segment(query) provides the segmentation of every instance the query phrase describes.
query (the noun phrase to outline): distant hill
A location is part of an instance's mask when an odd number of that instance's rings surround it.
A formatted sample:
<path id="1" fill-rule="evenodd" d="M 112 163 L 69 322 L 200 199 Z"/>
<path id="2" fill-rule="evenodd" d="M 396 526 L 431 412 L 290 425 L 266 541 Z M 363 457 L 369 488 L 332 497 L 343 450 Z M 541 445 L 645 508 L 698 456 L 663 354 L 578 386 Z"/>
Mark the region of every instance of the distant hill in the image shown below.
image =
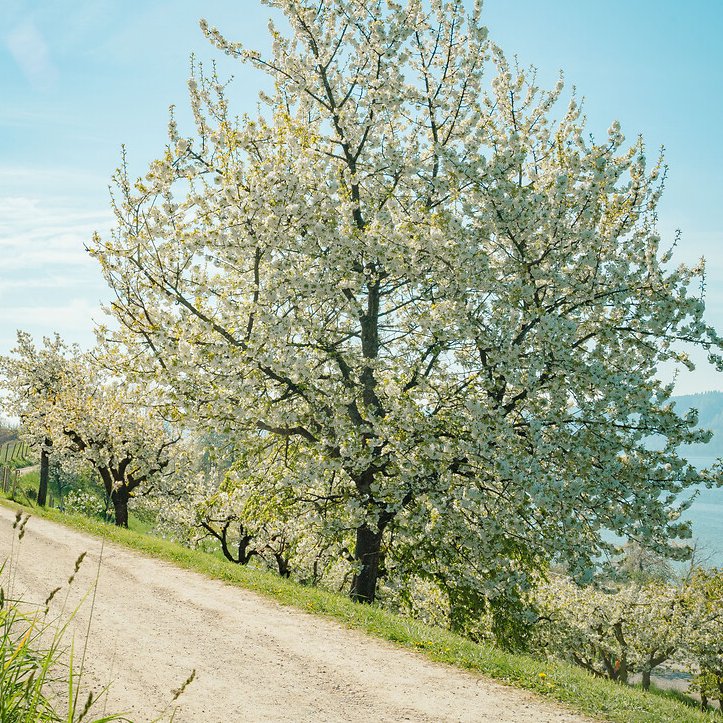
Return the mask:
<path id="1" fill-rule="evenodd" d="M 676 411 L 683 413 L 692 408 L 697 409 L 699 414 L 698 426 L 713 431 L 713 437 L 709 443 L 704 445 L 690 445 L 681 450 L 683 456 L 688 457 L 702 456 L 713 457 L 723 457 L 723 391 L 710 391 L 698 394 L 677 396 L 671 398 L 676 403 Z"/>

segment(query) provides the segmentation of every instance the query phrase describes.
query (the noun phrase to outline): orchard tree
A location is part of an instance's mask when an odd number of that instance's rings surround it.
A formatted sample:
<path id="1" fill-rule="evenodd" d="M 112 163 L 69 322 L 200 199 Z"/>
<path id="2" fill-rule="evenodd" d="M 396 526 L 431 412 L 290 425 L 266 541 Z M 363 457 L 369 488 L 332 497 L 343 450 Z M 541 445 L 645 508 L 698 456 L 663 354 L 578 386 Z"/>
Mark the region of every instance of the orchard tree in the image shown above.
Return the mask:
<path id="1" fill-rule="evenodd" d="M 232 476 L 227 478 L 222 488 L 199 503 L 196 509 L 196 524 L 203 532 L 202 536 L 211 538 L 217 541 L 225 558 L 235 564 L 246 565 L 254 559 L 260 560 L 284 577 L 291 577 L 291 558 L 297 543 L 292 531 L 296 526 L 290 515 L 294 505 L 284 505 L 284 501 L 274 494 L 266 494 L 263 486 L 256 487 L 236 482 Z M 288 491 L 286 497 L 292 497 Z"/>
<path id="2" fill-rule="evenodd" d="M 77 462 L 93 468 L 99 476 L 107 499 L 113 504 L 115 525 L 128 527 L 128 504 L 130 499 L 139 493 L 148 493 L 165 476 L 183 473 L 176 467 L 179 461 L 174 448 L 181 438 L 167 429 L 164 420 L 156 415 L 144 405 L 145 400 L 135 397 L 134 391 L 116 382 L 100 382 L 92 378 L 92 386 L 78 385 L 67 390 L 56 413 L 60 417 L 56 423 L 54 439 L 59 440 L 56 444 L 69 463 Z"/>
<path id="3" fill-rule="evenodd" d="M 667 552 L 669 539 L 686 534 L 674 502 L 686 487 L 714 479 L 677 456 L 678 444 L 708 439 L 695 428 L 696 414 L 677 415 L 656 369 L 666 360 L 692 366 L 679 344 L 700 345 L 718 365 L 719 336 L 703 321 L 702 268 L 673 267 L 655 228 L 664 172 L 659 160 L 649 168 L 641 139 L 628 146 L 616 122 L 602 140 L 591 140 L 576 100 L 557 110 L 563 83 L 548 91 L 536 87 L 534 73 L 510 66 L 481 23 L 481 1 L 468 12 L 462 0 L 267 0 L 291 28 L 287 36 L 272 25 L 273 47 L 268 58 L 201 24 L 216 48 L 268 75 L 273 85 L 256 117 L 234 116 L 225 83 L 195 67 L 189 85 L 196 132 L 182 134 L 172 119 L 168 148 L 135 183 L 122 166 L 115 179 L 116 232 L 94 239 L 91 250 L 116 296 L 109 310 L 117 323 L 100 334 L 126 345 L 133 372 L 162 383 L 174 395 L 177 412 L 237 438 L 239 446 L 265 444 L 270 458 L 290 460 L 269 469 L 295 496 L 322 498 L 339 540 L 352 553 L 352 598 L 374 601 L 380 572 L 404 584 L 423 578 L 441 587 L 460 616 L 529 583 L 531 572 L 555 557 L 582 573 L 606 547 L 604 529 Z M 653 434 L 663 441 L 656 449 L 645 443 Z"/>
<path id="4" fill-rule="evenodd" d="M 52 447 L 49 414 L 58 401 L 58 392 L 63 386 L 67 370 L 66 354 L 79 354 L 77 347 L 68 347 L 57 334 L 44 339 L 42 348 L 36 347 L 30 334 L 18 330 L 17 344 L 12 357 L 0 357 L 0 385 L 10 392 L 8 411 L 19 418 L 22 430 L 22 437 L 35 451 L 39 452 L 40 462 L 39 485 L 37 501 L 40 506 L 45 506 L 47 497 Z"/>
<path id="5" fill-rule="evenodd" d="M 573 661 L 594 675 L 625 683 L 632 674 L 641 673 L 643 690 L 649 690 L 652 670 L 672 659 L 681 659 L 695 628 L 687 587 L 655 582 L 627 584 L 608 590 L 591 585 L 579 586 L 569 579 L 559 576 L 552 576 L 537 589 L 535 603 L 540 615 L 535 631 L 536 645 L 556 657 Z"/>
<path id="6" fill-rule="evenodd" d="M 689 665 L 694 677 L 694 687 L 700 692 L 705 710 L 708 700 L 718 700 L 719 709 L 723 711 L 723 568 L 704 569 L 698 568 L 692 573 L 688 582 L 688 592 L 690 608 L 690 617 L 693 622 L 691 634 L 687 640 L 686 652 Z"/>
<path id="7" fill-rule="evenodd" d="M 68 347 L 57 335 L 52 339 L 45 338 L 42 347 L 36 348 L 30 335 L 18 331 L 18 345 L 9 357 L 3 358 L 4 385 L 10 393 L 11 409 L 20 416 L 25 437 L 46 449 L 52 449 L 53 459 L 66 469 L 90 467 L 98 473 L 108 500 L 113 504 L 116 525 L 128 527 L 128 500 L 142 488 L 149 488 L 161 477 L 175 471 L 176 461 L 173 448 L 179 438 L 170 434 L 166 424 L 148 405 L 147 391 L 108 377 L 89 355 L 81 353 L 77 347 Z"/>
<path id="8" fill-rule="evenodd" d="M 250 444 L 236 450 L 228 447 L 228 440 L 221 435 L 189 435 L 184 441 L 189 457 L 195 461 L 191 469 L 180 480 L 175 479 L 172 489 L 144 498 L 143 505 L 153 511 L 159 529 L 192 545 L 197 545 L 205 539 L 214 540 L 227 560 L 239 565 L 256 564 L 277 571 L 281 576 L 294 578 L 307 584 L 323 583 L 337 589 L 348 570 L 349 552 L 336 506 L 328 501 L 328 489 L 308 480 L 302 484 L 303 494 L 293 484 L 299 481 L 300 459 L 290 457 L 294 450 L 285 450 L 283 455 L 274 455 L 267 440 L 261 439 L 256 447 Z"/>

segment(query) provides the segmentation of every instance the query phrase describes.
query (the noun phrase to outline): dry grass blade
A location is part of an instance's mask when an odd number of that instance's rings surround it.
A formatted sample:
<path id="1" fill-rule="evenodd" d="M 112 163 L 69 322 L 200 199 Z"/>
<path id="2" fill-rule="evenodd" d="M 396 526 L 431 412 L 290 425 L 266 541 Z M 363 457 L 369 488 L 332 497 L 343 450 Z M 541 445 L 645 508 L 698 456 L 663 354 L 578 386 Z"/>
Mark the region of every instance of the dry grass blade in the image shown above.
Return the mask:
<path id="1" fill-rule="evenodd" d="M 196 671 L 197 670 L 193 669 L 190 675 L 182 684 L 179 688 L 172 691 L 173 695 L 171 702 L 175 702 L 183 693 L 186 689 L 193 681 L 196 675 Z"/>

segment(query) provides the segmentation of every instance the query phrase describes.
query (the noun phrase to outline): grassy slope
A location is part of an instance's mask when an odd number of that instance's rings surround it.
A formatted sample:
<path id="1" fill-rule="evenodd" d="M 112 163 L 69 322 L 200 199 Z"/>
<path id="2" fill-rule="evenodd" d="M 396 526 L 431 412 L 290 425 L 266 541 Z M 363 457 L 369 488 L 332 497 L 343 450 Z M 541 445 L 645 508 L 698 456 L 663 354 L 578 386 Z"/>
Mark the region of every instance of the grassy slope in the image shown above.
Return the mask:
<path id="1" fill-rule="evenodd" d="M 19 440 L 12 440 L 0 445 L 0 466 L 22 466 L 28 463 L 28 461 L 21 453 L 25 447 Z"/>
<path id="2" fill-rule="evenodd" d="M 130 530 L 121 529 L 80 516 L 33 508 L 31 513 L 111 541 L 190 570 L 252 590 L 286 605 L 333 619 L 347 626 L 420 652 L 432 660 L 476 672 L 517 687 L 529 689 L 592 717 L 624 723 L 684 722 L 721 720 L 712 713 L 706 714 L 677 700 L 674 694 L 650 693 L 594 678 L 578 668 L 558 662 L 540 660 L 527 656 L 510 654 L 488 646 L 480 645 L 441 629 L 428 626 L 373 606 L 354 604 L 344 596 L 300 585 L 266 572 L 234 565 L 205 553 L 188 549 L 178 544 Z M 3 499 L 2 504 L 16 508 L 20 506 Z"/>

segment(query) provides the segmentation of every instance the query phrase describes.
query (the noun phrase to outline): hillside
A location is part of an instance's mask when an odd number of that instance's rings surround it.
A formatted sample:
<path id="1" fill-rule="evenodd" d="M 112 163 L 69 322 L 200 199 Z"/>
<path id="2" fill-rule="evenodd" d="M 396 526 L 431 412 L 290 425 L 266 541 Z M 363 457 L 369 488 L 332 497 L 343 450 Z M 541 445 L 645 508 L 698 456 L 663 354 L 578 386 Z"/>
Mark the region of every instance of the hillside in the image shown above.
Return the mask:
<path id="1" fill-rule="evenodd" d="M 713 431 L 713 437 L 709 443 L 704 445 L 690 445 L 682 450 L 685 457 L 716 457 L 723 456 L 723 391 L 710 391 L 702 393 L 672 397 L 677 410 L 683 412 L 693 408 L 697 409 L 699 413 L 699 427 Z"/>
<path id="2" fill-rule="evenodd" d="M 591 720 L 533 692 L 512 688 L 464 670 L 436 664 L 417 654 L 363 635 L 334 622 L 280 605 L 254 593 L 145 556 L 34 516 L 18 554 L 22 562 L 12 576 L 26 603 L 48 605 L 48 592 L 56 585 L 63 588 L 50 607 L 54 616 L 76 608 L 69 632 L 87 640 L 82 684 L 97 693 L 108 686 L 107 710 L 124 711 L 130 721 L 173 720 L 179 723 L 240 721 L 309 722 L 417 721 L 421 722 L 470 721 L 549 723 L 580 723 Z M 0 506 L 0 540 L 9 554 L 14 511 Z M 173 690 L 192 676 L 188 689 L 176 702 Z M 98 580 L 92 606 L 81 602 Z M 65 580 L 75 565 L 73 588 L 66 588 Z M 87 550 L 87 560 L 77 556 Z"/>

